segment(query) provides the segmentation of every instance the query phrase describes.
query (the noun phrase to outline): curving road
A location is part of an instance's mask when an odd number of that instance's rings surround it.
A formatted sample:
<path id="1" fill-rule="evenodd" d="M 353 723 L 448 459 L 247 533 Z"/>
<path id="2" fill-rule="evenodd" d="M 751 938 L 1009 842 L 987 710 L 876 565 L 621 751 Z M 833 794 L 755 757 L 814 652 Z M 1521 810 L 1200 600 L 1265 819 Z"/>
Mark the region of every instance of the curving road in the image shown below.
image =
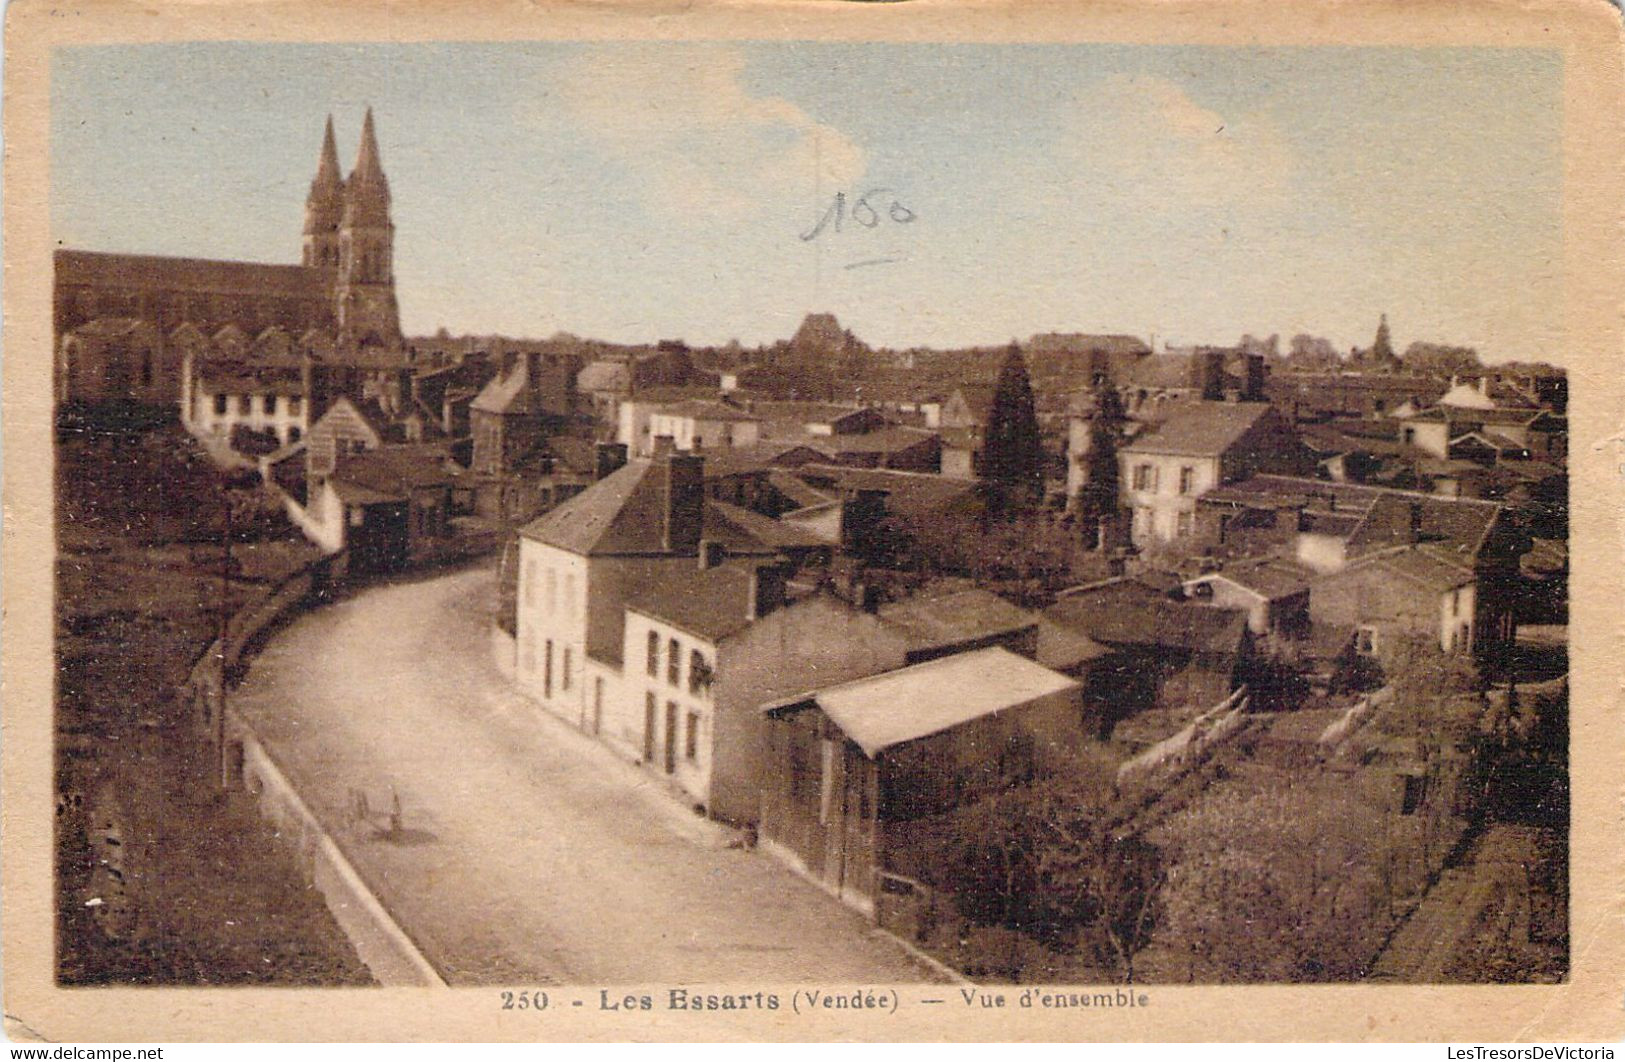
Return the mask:
<path id="1" fill-rule="evenodd" d="M 728 848 L 730 833 L 687 812 L 635 767 L 535 706 L 504 681 L 491 662 L 487 621 L 492 570 L 484 568 L 372 588 L 300 619 L 272 639 L 231 698 L 374 891 L 451 984 L 767 982 L 799 979 L 918 982 L 937 978 L 859 916 L 764 855 Z M 398 833 L 386 837 L 388 812 L 397 797 L 402 817 Z M 369 819 L 354 815 L 356 790 L 366 795 Z"/>

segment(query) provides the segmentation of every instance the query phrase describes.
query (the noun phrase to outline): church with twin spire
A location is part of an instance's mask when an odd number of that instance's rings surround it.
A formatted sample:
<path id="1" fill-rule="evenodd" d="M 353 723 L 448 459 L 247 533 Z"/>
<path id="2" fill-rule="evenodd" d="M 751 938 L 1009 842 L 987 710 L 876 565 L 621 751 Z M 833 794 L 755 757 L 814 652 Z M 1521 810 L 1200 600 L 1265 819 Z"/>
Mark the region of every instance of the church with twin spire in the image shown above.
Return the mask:
<path id="1" fill-rule="evenodd" d="M 300 264 L 278 264 L 60 249 L 54 255 L 53 316 L 57 348 L 72 334 L 144 329 L 161 357 L 179 333 L 252 343 L 270 333 L 297 347 L 319 346 L 336 358 L 386 355 L 400 351 L 402 340 L 393 271 L 393 227 L 389 184 L 384 172 L 371 108 L 365 114 L 355 163 L 347 178 L 340 170 L 331 116 L 326 124 L 316 173 L 305 203 Z M 71 397 L 72 381 L 58 381 L 64 397 Z M 131 390 L 139 390 L 139 380 L 127 380 Z"/>

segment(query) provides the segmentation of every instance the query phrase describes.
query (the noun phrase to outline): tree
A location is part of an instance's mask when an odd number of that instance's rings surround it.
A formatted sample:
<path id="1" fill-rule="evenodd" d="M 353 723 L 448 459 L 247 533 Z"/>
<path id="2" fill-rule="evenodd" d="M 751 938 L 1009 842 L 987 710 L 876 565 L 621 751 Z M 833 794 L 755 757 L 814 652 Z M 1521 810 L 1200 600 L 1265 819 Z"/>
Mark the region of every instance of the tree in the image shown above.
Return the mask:
<path id="1" fill-rule="evenodd" d="M 1291 338 L 1287 357 L 1291 368 L 1298 371 L 1321 371 L 1336 370 L 1340 361 L 1338 352 L 1331 342 L 1323 337 L 1300 333 Z"/>
<path id="2" fill-rule="evenodd" d="M 1232 982 L 1346 981 L 1365 976 L 1384 941 L 1389 922 L 1384 874 L 1386 857 L 1384 812 L 1356 795 L 1338 778 L 1311 774 L 1302 778 L 1280 777 L 1246 789 L 1226 786 L 1175 815 L 1164 827 L 1170 864 L 1164 894 L 1159 943 L 1187 954 L 1192 980 Z"/>
<path id="3" fill-rule="evenodd" d="M 1478 373 L 1483 367 L 1475 348 L 1417 341 L 1407 346 L 1402 362 L 1409 371 L 1420 374 L 1446 377 L 1466 373 Z"/>
<path id="4" fill-rule="evenodd" d="M 1388 323 L 1385 314 L 1381 316 L 1378 330 L 1370 354 L 1371 361 L 1379 362 L 1393 362 L 1397 360 L 1391 341 Z"/>
<path id="5" fill-rule="evenodd" d="M 1087 548 L 1094 548 L 1101 544 L 1101 525 L 1115 516 L 1119 506 L 1119 466 L 1117 451 L 1123 439 L 1125 416 L 1118 391 L 1107 381 L 1101 381 L 1095 388 L 1088 428 L 1089 438 L 1087 451 L 1081 456 L 1083 476 L 1075 506 L 1079 536 Z"/>
<path id="6" fill-rule="evenodd" d="M 992 487 L 999 509 L 1028 507 L 1041 498 L 1043 486 L 1043 454 L 1033 395 L 1026 364 L 1017 343 L 1012 342 L 997 379 L 984 445 L 983 477 Z"/>

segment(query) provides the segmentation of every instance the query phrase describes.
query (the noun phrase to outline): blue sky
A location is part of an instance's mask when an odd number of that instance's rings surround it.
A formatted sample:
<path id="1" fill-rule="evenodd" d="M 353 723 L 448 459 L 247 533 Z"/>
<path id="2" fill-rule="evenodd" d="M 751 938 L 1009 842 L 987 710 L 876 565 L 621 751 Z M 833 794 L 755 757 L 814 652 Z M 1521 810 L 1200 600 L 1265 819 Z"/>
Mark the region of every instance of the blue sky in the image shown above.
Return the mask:
<path id="1" fill-rule="evenodd" d="M 873 344 L 990 344 L 1044 330 L 1126 331 L 1174 343 L 1232 341 L 1243 332 L 1325 334 L 1341 347 L 1368 342 L 1383 311 L 1400 346 L 1416 338 L 1476 345 L 1490 358 L 1561 358 L 1561 57 L 1554 51 L 1471 49 L 1256 49 L 1124 46 L 608 42 L 390 45 L 185 44 L 61 49 L 53 57 L 52 224 L 62 246 L 275 261 L 297 260 L 302 207 L 327 113 L 334 114 L 342 161 L 352 161 L 363 108 L 372 105 L 395 201 L 397 279 L 405 328 L 545 335 L 561 329 L 612 340 L 764 341 L 787 336 L 807 311 L 828 310 Z M 803 240 L 840 191 L 855 199 L 876 187 L 879 212 Z"/>

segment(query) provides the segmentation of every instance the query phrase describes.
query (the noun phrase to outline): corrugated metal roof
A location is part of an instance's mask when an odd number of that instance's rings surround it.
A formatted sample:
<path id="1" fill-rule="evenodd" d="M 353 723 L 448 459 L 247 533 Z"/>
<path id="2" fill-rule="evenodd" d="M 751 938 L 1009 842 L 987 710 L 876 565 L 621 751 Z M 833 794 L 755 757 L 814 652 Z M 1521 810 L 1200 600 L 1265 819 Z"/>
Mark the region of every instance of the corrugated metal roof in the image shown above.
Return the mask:
<path id="1" fill-rule="evenodd" d="M 766 710 L 780 710 L 800 704 L 814 703 L 871 758 L 890 747 L 949 730 L 974 720 L 1079 687 L 1075 681 L 997 646 L 950 656 L 839 685 L 765 706 Z"/>

